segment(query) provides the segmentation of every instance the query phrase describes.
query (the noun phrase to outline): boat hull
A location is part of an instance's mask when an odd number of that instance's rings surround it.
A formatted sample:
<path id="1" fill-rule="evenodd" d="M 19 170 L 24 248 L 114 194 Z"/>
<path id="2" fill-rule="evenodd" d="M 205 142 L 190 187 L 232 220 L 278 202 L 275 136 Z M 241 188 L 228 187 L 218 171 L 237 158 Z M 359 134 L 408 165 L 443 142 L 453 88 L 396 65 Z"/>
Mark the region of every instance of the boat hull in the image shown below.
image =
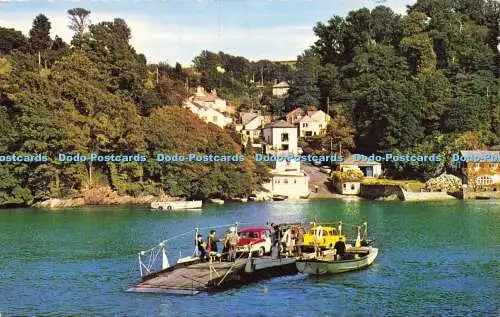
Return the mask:
<path id="1" fill-rule="evenodd" d="M 297 270 L 302 273 L 317 275 L 337 274 L 361 269 L 371 265 L 374 261 L 378 254 L 378 248 L 368 247 L 367 249 L 369 254 L 362 256 L 360 256 L 359 259 L 347 260 L 341 260 L 331 261 L 318 259 L 314 258 L 310 259 L 298 259 L 296 262 Z"/>
<path id="2" fill-rule="evenodd" d="M 163 202 L 159 201 L 161 202 L 152 202 L 150 206 L 152 209 L 169 210 L 173 210 L 192 209 L 198 209 L 202 208 L 202 201 L 181 201 Z"/>

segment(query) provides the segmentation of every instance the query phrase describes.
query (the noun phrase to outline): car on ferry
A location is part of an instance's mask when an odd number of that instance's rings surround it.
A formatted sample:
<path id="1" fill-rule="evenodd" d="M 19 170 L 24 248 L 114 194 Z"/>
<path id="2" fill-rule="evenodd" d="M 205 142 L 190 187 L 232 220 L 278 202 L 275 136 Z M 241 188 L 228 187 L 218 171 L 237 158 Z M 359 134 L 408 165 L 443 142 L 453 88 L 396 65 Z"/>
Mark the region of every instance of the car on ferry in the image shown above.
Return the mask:
<path id="1" fill-rule="evenodd" d="M 236 250 L 239 253 L 247 253 L 250 251 L 258 256 L 262 256 L 271 252 L 272 243 L 271 236 L 271 230 L 267 228 L 249 228 L 238 231 L 239 241 Z"/>
<path id="2" fill-rule="evenodd" d="M 330 226 L 315 225 L 309 229 L 304 235 L 304 239 L 303 246 L 306 247 L 312 247 L 316 246 L 322 249 L 326 249 L 334 247 L 335 243 L 339 240 L 339 237 L 343 237 L 345 242 L 345 235 L 339 234 L 337 228 Z"/>

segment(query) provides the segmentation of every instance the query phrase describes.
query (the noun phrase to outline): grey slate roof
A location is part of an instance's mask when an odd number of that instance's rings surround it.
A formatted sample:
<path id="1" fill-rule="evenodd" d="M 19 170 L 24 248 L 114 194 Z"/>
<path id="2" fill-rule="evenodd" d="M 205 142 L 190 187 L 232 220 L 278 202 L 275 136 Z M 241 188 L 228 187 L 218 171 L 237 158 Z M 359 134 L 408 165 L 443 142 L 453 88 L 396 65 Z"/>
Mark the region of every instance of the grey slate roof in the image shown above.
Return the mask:
<path id="1" fill-rule="evenodd" d="M 264 126 L 266 127 L 263 128 L 296 128 L 296 126 L 286 122 L 287 121 L 282 120 L 278 120 L 270 123 Z"/>

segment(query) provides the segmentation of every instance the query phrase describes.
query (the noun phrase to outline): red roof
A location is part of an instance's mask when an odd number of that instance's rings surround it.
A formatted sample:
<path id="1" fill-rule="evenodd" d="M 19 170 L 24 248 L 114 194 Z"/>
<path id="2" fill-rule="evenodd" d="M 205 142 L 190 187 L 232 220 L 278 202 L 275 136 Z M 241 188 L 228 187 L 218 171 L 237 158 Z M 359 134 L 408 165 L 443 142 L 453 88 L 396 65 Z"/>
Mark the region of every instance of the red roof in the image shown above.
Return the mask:
<path id="1" fill-rule="evenodd" d="M 244 232 L 242 233 L 249 232 L 259 232 L 270 231 L 270 229 L 266 228 L 254 227 L 256 228 L 247 228 L 237 231 L 240 232 Z"/>

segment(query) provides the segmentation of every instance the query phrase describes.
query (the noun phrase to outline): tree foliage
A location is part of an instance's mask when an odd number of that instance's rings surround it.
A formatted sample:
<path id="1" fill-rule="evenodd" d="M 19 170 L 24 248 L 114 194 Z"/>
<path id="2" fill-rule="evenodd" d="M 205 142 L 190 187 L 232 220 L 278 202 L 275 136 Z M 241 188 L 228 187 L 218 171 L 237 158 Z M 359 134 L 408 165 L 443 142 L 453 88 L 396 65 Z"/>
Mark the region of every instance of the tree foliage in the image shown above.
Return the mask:
<path id="1" fill-rule="evenodd" d="M 181 65 L 147 65 L 144 55 L 138 54 L 130 44 L 131 31 L 123 19 L 87 25 L 89 10 L 75 8 L 68 11 L 72 29 L 76 32 L 72 48 L 58 37 L 50 38 L 50 23 L 44 15 L 36 16 L 28 41 L 16 30 L 0 28 L 2 55 L 0 59 L 0 152 L 20 155 L 42 155 L 48 157 L 48 161 L 25 163 L 0 163 L 0 206 L 27 205 L 49 198 L 60 198 L 78 196 L 87 188 L 106 186 L 122 194 L 139 195 L 164 192 L 170 195 L 191 198 L 221 197 L 225 198 L 245 196 L 258 187 L 265 175 L 248 154 L 244 163 L 219 164 L 201 163 L 178 165 L 161 164 L 154 162 L 156 153 L 192 153 L 245 155 L 225 131 L 213 125 L 208 125 L 186 110 L 177 107 L 187 96 L 184 82 L 186 74 Z M 141 155 L 150 157 L 152 161 L 119 163 L 107 162 L 64 163 L 58 160 L 59 154 L 76 155 L 93 155 Z M 38 66 L 38 53 L 44 61 L 42 70 Z M 234 69 L 234 76 L 243 76 Z"/>

